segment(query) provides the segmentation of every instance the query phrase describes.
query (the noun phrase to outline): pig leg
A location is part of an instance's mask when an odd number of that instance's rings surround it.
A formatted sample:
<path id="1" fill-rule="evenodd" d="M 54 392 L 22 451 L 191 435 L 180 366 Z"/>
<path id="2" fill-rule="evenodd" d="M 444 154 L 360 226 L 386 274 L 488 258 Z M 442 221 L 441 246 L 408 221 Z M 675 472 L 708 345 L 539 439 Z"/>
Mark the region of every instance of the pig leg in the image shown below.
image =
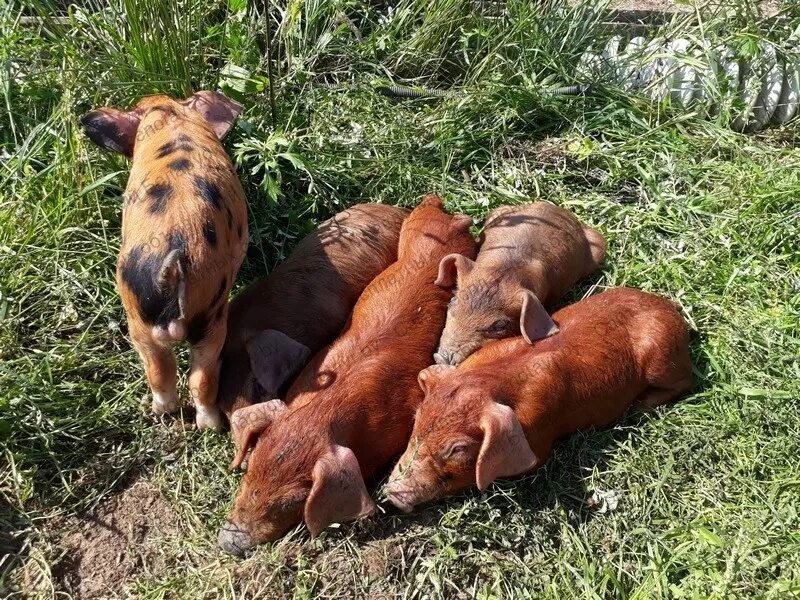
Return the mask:
<path id="1" fill-rule="evenodd" d="M 132 336 L 133 344 L 143 361 L 149 386 L 152 392 L 152 412 L 156 415 L 175 412 L 178 408 L 178 398 L 176 388 L 176 362 L 171 348 L 163 346 L 146 336 Z"/>
<path id="2" fill-rule="evenodd" d="M 196 422 L 198 429 L 221 429 L 223 425 L 221 414 L 216 402 L 218 388 L 220 364 L 220 355 L 226 336 L 226 320 L 224 316 L 210 325 L 204 338 L 191 347 L 191 365 L 189 377 L 189 386 L 191 395 L 194 400 L 196 409 Z"/>

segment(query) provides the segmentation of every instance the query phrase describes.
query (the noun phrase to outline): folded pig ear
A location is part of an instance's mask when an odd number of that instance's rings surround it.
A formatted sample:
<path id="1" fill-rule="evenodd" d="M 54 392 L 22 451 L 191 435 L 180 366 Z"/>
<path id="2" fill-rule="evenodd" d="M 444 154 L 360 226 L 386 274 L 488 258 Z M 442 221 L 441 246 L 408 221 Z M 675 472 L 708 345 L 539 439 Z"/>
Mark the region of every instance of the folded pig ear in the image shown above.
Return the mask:
<path id="1" fill-rule="evenodd" d="M 182 104 L 200 113 L 211 126 L 220 141 L 226 136 L 243 107 L 238 103 L 216 91 L 199 91 L 189 98 L 183 101 Z"/>
<path id="2" fill-rule="evenodd" d="M 113 108 L 104 107 L 90 112 L 81 117 L 80 122 L 86 135 L 98 146 L 108 151 L 122 154 L 130 158 L 132 157 L 140 118 L 139 114 L 135 111 L 124 112 Z"/>
<path id="3" fill-rule="evenodd" d="M 304 519 L 307 527 L 312 536 L 316 536 L 330 524 L 351 521 L 368 515 L 374 511 L 375 505 L 368 493 L 363 479 L 358 461 L 352 450 L 346 447 L 334 444 L 328 452 L 317 460 L 312 473 L 312 488 L 305 504 Z"/>
<path id="4" fill-rule="evenodd" d="M 485 434 L 476 464 L 476 484 L 482 492 L 497 478 L 514 476 L 528 471 L 535 467 L 538 461 L 528 443 L 521 425 L 514 412 L 509 406 L 492 402 L 481 417 L 481 427 Z"/>
<path id="5" fill-rule="evenodd" d="M 419 372 L 418 377 L 418 383 L 421 389 L 426 393 L 438 380 L 445 373 L 455 370 L 456 366 L 452 365 L 436 364 L 428 367 Z"/>
<path id="6" fill-rule="evenodd" d="M 287 379 L 304 365 L 310 353 L 308 347 L 277 330 L 265 329 L 253 336 L 246 344 L 252 370 L 257 380 L 268 396 L 275 396 Z"/>
<path id="7" fill-rule="evenodd" d="M 282 413 L 287 410 L 285 403 L 278 399 L 256 404 L 236 410 L 231 417 L 231 425 L 232 435 L 237 451 L 236 455 L 230 466 L 231 469 L 236 469 L 241 465 L 250 447 L 254 445 L 259 435 Z"/>
<path id="8" fill-rule="evenodd" d="M 530 290 L 523 289 L 520 293 L 522 297 L 522 306 L 520 318 L 520 330 L 526 342 L 530 344 L 539 339 L 545 338 L 558 333 L 559 329 L 539 300 Z"/>
<path id="9" fill-rule="evenodd" d="M 463 255 L 454 253 L 447 255 L 440 260 L 438 274 L 435 284 L 441 287 L 448 288 L 453 287 L 457 282 L 458 278 L 467 275 L 472 269 L 474 265 L 473 261 Z"/>

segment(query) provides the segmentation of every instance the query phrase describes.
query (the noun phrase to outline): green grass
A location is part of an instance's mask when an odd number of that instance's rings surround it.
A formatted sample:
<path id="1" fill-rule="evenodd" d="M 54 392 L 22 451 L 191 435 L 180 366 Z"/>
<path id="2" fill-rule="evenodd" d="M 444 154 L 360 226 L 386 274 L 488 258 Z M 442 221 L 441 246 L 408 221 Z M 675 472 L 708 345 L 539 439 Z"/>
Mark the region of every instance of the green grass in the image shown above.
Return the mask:
<path id="1" fill-rule="evenodd" d="M 68 26 L 48 19 L 41 28 L 16 26 L 20 8 L 0 6 L 0 91 L 0 455 L 0 545 L 11 554 L 0 562 L 0 589 L 12 597 L 68 597 L 63 574 L 70 557 L 63 540 L 87 513 L 139 480 L 159 489 L 177 518 L 118 595 L 143 598 L 360 597 L 454 598 L 719 598 L 800 596 L 800 338 L 800 155 L 795 124 L 753 138 L 724 128 L 726 113 L 707 121 L 607 88 L 594 98 L 550 98 L 541 86 L 573 84 L 577 59 L 591 41 L 608 35 L 589 6 L 509 1 L 505 14 L 488 5 L 404 0 L 389 14 L 381 2 L 293 0 L 274 14 L 277 128 L 271 126 L 262 4 L 114 0 L 102 14 L 70 9 Z M 546 467 L 535 475 L 436 504 L 409 516 L 387 514 L 310 539 L 302 528 L 242 561 L 218 553 L 215 534 L 230 505 L 239 477 L 227 471 L 231 451 L 227 438 L 152 420 L 138 401 L 147 392 L 141 367 L 126 335 L 124 316 L 113 281 L 127 164 L 92 147 L 76 126 L 81 113 L 103 103 L 127 105 L 149 92 L 181 93 L 218 85 L 245 104 L 245 112 L 226 143 L 237 164 L 250 203 L 251 247 L 237 286 L 262 278 L 319 220 L 355 202 L 376 201 L 412 205 L 421 193 L 442 193 L 450 209 L 482 218 L 491 207 L 540 196 L 567 207 L 608 236 L 609 252 L 603 271 L 577 286 L 571 301 L 598 288 L 630 284 L 680 301 L 690 327 L 698 388 L 692 396 L 655 414 L 631 415 L 615 428 L 575 435 L 560 444 Z M 765 34 L 778 42 L 800 24 L 798 10 L 785 3 L 788 24 L 766 21 L 704 13 L 702 24 L 672 23 L 684 35 L 747 46 Z M 372 87 L 390 82 L 461 90 L 457 98 L 401 101 L 378 95 Z"/>

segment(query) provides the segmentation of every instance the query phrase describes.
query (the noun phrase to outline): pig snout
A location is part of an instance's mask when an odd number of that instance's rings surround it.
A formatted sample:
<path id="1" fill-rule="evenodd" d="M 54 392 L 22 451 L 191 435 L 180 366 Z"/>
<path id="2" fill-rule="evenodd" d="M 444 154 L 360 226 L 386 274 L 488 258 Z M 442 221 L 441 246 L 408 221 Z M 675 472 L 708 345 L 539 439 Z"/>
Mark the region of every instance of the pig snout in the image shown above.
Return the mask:
<path id="1" fill-rule="evenodd" d="M 439 349 L 433 356 L 435 364 L 444 365 L 453 365 L 457 363 L 454 362 L 454 356 L 448 351 L 443 349 Z"/>
<path id="2" fill-rule="evenodd" d="M 485 341 L 477 332 L 473 332 L 469 330 L 465 331 L 459 329 L 448 321 L 445 326 L 444 330 L 440 339 L 438 347 L 433 357 L 436 364 L 450 365 L 457 366 L 473 353 L 479 349 Z"/>
<path id="3" fill-rule="evenodd" d="M 448 347 L 441 346 L 433 356 L 435 364 L 457 366 L 467 358 L 471 354 L 479 348 L 480 344 L 462 344 L 450 345 L 449 343 Z"/>
<path id="4" fill-rule="evenodd" d="M 384 493 L 386 500 L 403 512 L 408 513 L 412 511 L 414 507 L 429 500 L 432 481 L 426 465 L 416 457 L 407 452 L 395 466 L 391 474 Z"/>
<path id="5" fill-rule="evenodd" d="M 387 485 L 385 493 L 386 499 L 393 505 L 400 510 L 406 513 L 410 513 L 413 509 L 416 503 L 414 494 L 412 490 L 404 486 L 402 482 L 398 481 L 390 481 Z"/>
<path id="6" fill-rule="evenodd" d="M 220 529 L 218 537 L 218 544 L 221 549 L 227 553 L 237 556 L 242 556 L 249 550 L 255 546 L 256 542 L 250 534 L 235 523 L 231 521 L 226 521 Z"/>

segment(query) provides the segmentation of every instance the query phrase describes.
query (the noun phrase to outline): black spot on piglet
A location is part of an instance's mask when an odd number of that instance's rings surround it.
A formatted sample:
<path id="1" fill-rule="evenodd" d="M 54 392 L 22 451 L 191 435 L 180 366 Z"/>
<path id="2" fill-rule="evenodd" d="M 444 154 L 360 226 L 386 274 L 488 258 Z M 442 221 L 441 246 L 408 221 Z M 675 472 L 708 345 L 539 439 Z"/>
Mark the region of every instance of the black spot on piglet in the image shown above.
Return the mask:
<path id="1" fill-rule="evenodd" d="M 120 268 L 122 280 L 135 296 L 139 307 L 140 316 L 144 322 L 153 325 L 167 326 L 169 322 L 179 317 L 179 308 L 176 290 L 161 288 L 158 283 L 158 275 L 165 256 L 159 253 L 153 254 L 146 253 L 144 247 L 140 245 L 133 248 L 123 260 Z"/>
<path id="2" fill-rule="evenodd" d="M 201 176 L 195 176 L 194 179 L 196 189 L 201 198 L 213 206 L 214 208 L 219 209 L 221 201 L 221 193 L 218 186 Z"/>
<path id="3" fill-rule="evenodd" d="M 175 139 L 168 142 L 159 147 L 156 156 L 158 158 L 162 158 L 171 154 L 179 150 L 187 152 L 193 152 L 193 147 L 191 144 L 191 138 L 185 134 L 180 134 Z"/>
<path id="4" fill-rule="evenodd" d="M 153 214 L 161 214 L 165 212 L 167 203 L 173 194 L 174 190 L 171 184 L 167 183 L 158 183 L 151 186 L 147 192 L 151 200 L 149 207 L 149 212 Z"/>
<path id="5" fill-rule="evenodd" d="M 203 227 L 203 234 L 208 244 L 213 247 L 217 245 L 217 236 L 214 223 L 210 221 L 206 221 Z"/>
<path id="6" fill-rule="evenodd" d="M 173 250 L 180 250 L 180 266 L 185 272 L 189 265 L 188 248 L 186 236 L 178 231 L 172 231 L 169 237 L 169 247 L 165 253 L 150 253 L 144 245 L 135 246 L 121 261 L 119 267 L 121 279 L 137 299 L 140 317 L 146 324 L 165 326 L 180 316 L 177 288 L 159 285 L 158 278 L 166 255 Z"/>
<path id="7" fill-rule="evenodd" d="M 191 169 L 192 165 L 191 161 L 185 158 L 178 158 L 169 163 L 168 167 L 175 171 L 186 171 Z"/>

